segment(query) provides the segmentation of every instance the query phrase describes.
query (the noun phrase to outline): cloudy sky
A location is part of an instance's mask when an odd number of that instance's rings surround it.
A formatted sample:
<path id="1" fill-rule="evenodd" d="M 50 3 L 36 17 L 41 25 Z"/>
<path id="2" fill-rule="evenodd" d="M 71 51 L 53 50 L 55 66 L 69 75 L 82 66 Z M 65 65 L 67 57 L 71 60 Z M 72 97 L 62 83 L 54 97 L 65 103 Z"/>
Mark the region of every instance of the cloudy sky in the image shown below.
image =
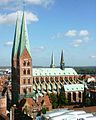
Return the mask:
<path id="1" fill-rule="evenodd" d="M 12 45 L 14 37 L 15 24 L 17 16 L 18 15 L 20 19 L 22 15 L 22 11 L 25 10 L 26 14 L 27 23 L 29 36 L 31 50 L 33 62 L 33 65 L 45 66 L 49 66 L 50 64 L 50 60 L 52 52 L 54 53 L 55 63 L 58 66 L 60 63 L 60 56 L 62 48 L 64 51 L 65 66 L 96 66 L 96 0 L 0 0 L 0 53 L 0 66 L 7 65 L 11 65 L 11 57 Z"/>

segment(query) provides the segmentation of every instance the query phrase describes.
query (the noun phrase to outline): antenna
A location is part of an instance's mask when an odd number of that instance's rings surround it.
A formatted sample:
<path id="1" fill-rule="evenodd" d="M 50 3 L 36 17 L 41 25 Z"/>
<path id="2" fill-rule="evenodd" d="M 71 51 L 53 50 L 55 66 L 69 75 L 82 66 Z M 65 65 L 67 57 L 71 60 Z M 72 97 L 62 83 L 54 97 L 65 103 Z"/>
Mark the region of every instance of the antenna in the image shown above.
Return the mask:
<path id="1" fill-rule="evenodd" d="M 25 0 L 22 1 L 23 11 L 25 10 Z"/>

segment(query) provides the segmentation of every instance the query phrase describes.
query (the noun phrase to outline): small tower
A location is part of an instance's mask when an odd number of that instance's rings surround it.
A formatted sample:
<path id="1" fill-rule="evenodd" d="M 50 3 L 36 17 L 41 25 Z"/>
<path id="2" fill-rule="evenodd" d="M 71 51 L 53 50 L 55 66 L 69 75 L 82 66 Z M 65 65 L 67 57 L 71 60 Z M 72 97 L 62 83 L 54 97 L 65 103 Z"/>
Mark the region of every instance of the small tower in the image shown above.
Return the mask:
<path id="1" fill-rule="evenodd" d="M 64 64 L 65 66 L 63 54 L 63 50 L 62 49 L 61 56 L 60 67 L 63 71 L 64 69 Z"/>
<path id="2" fill-rule="evenodd" d="M 55 68 L 54 59 L 54 57 L 53 52 L 51 58 L 51 63 L 50 68 Z"/>

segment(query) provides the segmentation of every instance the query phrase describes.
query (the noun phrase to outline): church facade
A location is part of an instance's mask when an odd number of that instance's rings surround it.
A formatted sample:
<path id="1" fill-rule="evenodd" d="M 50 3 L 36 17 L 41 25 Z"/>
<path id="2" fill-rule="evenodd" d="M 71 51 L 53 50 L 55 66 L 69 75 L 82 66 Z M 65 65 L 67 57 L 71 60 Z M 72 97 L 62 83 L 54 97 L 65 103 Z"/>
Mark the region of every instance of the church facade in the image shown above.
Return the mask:
<path id="1" fill-rule="evenodd" d="M 14 41 L 13 45 L 12 54 L 12 95 L 13 103 L 17 103 L 17 101 L 25 97 L 26 96 L 30 98 L 30 97 L 36 100 L 40 97 L 44 97 L 43 96 L 51 93 L 58 94 L 60 93 L 61 88 L 64 88 L 66 97 L 70 102 L 81 102 L 82 104 L 83 97 L 84 87 L 83 83 L 78 79 L 79 74 L 78 76 L 77 72 L 72 68 L 65 68 L 64 63 L 65 65 L 64 60 L 63 51 L 62 49 L 61 55 L 60 68 L 55 68 L 54 60 L 54 56 L 52 53 L 50 68 L 33 68 L 32 63 L 32 57 L 30 49 L 30 45 L 28 37 L 27 27 L 25 17 L 25 13 L 23 13 L 21 25 L 20 24 L 18 18 L 17 19 L 15 29 Z"/>

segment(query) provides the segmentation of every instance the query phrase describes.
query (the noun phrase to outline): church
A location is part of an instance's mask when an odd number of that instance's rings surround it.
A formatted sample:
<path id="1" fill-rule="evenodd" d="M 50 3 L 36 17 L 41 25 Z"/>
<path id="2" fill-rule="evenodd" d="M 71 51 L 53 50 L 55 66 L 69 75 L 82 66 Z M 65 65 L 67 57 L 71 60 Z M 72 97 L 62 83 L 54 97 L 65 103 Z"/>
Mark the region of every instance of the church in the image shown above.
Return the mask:
<path id="1" fill-rule="evenodd" d="M 34 100 L 38 100 L 38 98 L 51 93 L 58 94 L 59 94 L 62 87 L 64 88 L 66 99 L 71 102 L 73 103 L 77 102 L 78 103 L 82 103 L 84 90 L 84 86 L 82 82 L 78 79 L 79 76 L 76 71 L 72 68 L 66 68 L 65 65 L 63 51 L 62 49 L 61 56 L 60 67 L 58 68 L 55 67 L 54 60 L 54 55 L 52 54 L 51 60 L 51 64 L 49 68 L 33 68 L 32 63 L 32 57 L 30 49 L 30 44 L 28 36 L 27 26 L 26 22 L 25 13 L 23 13 L 22 18 L 21 25 L 19 20 L 18 17 L 17 17 L 15 29 L 14 39 L 12 51 L 12 57 L 11 61 L 12 65 L 12 99 L 14 104 L 25 97 L 30 98 L 31 98 Z"/>

